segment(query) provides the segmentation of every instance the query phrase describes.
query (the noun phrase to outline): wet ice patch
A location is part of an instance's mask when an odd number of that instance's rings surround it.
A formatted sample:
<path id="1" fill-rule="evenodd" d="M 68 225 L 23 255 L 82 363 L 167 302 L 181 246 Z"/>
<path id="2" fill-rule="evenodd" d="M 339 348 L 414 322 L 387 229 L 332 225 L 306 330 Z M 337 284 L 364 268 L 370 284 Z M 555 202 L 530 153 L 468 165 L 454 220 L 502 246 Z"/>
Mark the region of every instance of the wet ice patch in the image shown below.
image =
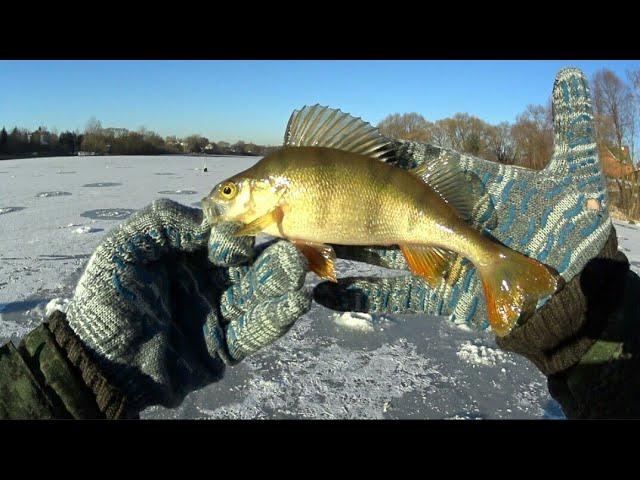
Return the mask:
<path id="1" fill-rule="evenodd" d="M 14 212 L 22 210 L 24 210 L 25 207 L 0 207 L 0 215 Z"/>
<path id="2" fill-rule="evenodd" d="M 154 173 L 154 175 L 167 176 L 176 175 L 175 173 L 169 172 L 156 172 L 158 173 Z"/>
<path id="3" fill-rule="evenodd" d="M 468 363 L 489 366 L 510 362 L 509 355 L 501 350 L 485 346 L 476 340 L 474 343 L 467 341 L 463 342 L 460 348 L 457 352 L 458 357 Z"/>
<path id="4" fill-rule="evenodd" d="M 36 193 L 36 198 L 44 198 L 53 197 L 64 196 L 68 196 L 73 195 L 69 192 L 61 191 L 52 191 L 48 192 L 41 192 L 37 194 Z"/>
<path id="5" fill-rule="evenodd" d="M 97 188 L 104 187 L 110 187 L 123 185 L 121 183 L 109 182 L 99 182 L 97 183 L 92 183 L 83 185 L 83 187 L 93 187 Z"/>
<path id="6" fill-rule="evenodd" d="M 157 192 L 160 194 L 185 195 L 189 195 L 196 194 L 199 192 L 192 190 L 183 190 L 180 189 L 176 190 L 168 190 Z"/>
<path id="7" fill-rule="evenodd" d="M 77 172 L 75 171 L 59 171 L 55 173 L 59 174 L 74 174 Z"/>
<path id="8" fill-rule="evenodd" d="M 67 298 L 54 298 L 49 301 L 45 307 L 44 312 L 45 316 L 48 317 L 55 311 L 58 310 L 64 313 L 67 311 L 70 300 Z"/>
<path id="9" fill-rule="evenodd" d="M 128 218 L 132 214 L 137 210 L 133 209 L 96 209 L 94 210 L 89 210 L 81 213 L 80 216 L 83 217 L 98 220 L 120 220 Z"/>

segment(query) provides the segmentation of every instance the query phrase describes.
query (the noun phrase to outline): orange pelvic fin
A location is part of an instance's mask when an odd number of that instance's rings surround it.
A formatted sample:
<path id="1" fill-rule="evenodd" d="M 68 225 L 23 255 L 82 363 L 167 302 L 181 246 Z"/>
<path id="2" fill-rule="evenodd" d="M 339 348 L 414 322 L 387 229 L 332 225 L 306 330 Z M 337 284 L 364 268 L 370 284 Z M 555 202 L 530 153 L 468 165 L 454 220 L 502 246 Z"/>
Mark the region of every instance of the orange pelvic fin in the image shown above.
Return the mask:
<path id="1" fill-rule="evenodd" d="M 446 250 L 436 247 L 417 245 L 400 245 L 403 254 L 410 268 L 411 272 L 422 277 L 428 282 L 431 287 L 435 287 L 445 275 L 449 269 L 454 256 Z"/>
<path id="2" fill-rule="evenodd" d="M 492 263 L 479 269 L 487 305 L 488 320 L 495 334 L 499 336 L 504 336 L 508 334 L 520 318 L 526 318 L 535 311 L 538 301 L 554 294 L 560 286 L 564 283 L 562 278 L 555 269 L 510 249 L 504 248 Z"/>
<path id="3" fill-rule="evenodd" d="M 234 236 L 254 236 L 256 235 L 265 229 L 270 225 L 274 223 L 279 223 L 282 221 L 283 213 L 281 206 L 277 206 L 264 215 L 241 227 L 238 231 L 234 233 Z"/>
<path id="4" fill-rule="evenodd" d="M 329 245 L 311 242 L 296 240 L 291 241 L 306 258 L 308 262 L 310 270 L 323 279 L 329 280 L 333 282 L 337 282 L 334 266 L 336 256 L 333 248 Z"/>

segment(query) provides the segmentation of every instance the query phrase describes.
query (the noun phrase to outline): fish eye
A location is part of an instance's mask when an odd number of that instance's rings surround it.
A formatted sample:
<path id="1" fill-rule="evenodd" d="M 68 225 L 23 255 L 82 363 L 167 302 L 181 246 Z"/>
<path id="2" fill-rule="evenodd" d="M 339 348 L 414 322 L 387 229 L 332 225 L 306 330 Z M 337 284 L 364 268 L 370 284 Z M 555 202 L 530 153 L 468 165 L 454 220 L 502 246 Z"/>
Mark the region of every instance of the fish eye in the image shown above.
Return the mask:
<path id="1" fill-rule="evenodd" d="M 229 200 L 235 197 L 237 193 L 237 186 L 232 182 L 227 182 L 221 186 L 219 191 L 221 195 L 224 199 Z"/>

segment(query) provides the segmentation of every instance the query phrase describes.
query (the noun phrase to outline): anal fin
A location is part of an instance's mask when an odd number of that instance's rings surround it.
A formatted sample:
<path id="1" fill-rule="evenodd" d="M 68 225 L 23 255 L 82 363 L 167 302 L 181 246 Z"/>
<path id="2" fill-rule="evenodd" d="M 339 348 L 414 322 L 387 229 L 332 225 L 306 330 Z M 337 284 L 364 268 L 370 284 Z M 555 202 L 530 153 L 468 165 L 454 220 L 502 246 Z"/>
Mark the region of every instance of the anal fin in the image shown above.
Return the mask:
<path id="1" fill-rule="evenodd" d="M 334 251 L 331 246 L 319 243 L 309 242 L 297 240 L 292 241 L 307 260 L 311 271 L 315 273 L 323 279 L 329 280 L 333 282 L 337 282 L 334 266 L 336 256 Z"/>
<path id="2" fill-rule="evenodd" d="M 431 287 L 435 288 L 448 271 L 455 257 L 451 253 L 446 250 L 436 247 L 417 245 L 400 245 L 403 254 L 409 266 L 411 272 L 422 277 L 428 282 Z"/>
<path id="3" fill-rule="evenodd" d="M 241 227 L 238 231 L 234 233 L 234 236 L 252 236 L 256 235 L 267 228 L 269 226 L 274 223 L 279 223 L 282 221 L 283 213 L 282 208 L 279 206 L 274 208 L 264 215 Z"/>

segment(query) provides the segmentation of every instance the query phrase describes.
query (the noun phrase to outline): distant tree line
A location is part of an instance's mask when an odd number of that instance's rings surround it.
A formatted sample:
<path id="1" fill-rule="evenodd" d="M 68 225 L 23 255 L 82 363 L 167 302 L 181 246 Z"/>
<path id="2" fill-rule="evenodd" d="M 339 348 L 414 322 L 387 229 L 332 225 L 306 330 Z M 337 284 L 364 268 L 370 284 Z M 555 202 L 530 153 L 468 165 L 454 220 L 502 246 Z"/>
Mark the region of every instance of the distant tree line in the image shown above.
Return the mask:
<path id="1" fill-rule="evenodd" d="M 389 115 L 377 125 L 384 135 L 394 138 L 427 142 L 503 163 L 541 169 L 547 164 L 553 153 L 553 135 L 551 101 L 545 105 L 529 105 L 516 119 L 514 123 L 504 122 L 494 125 L 467 113 L 457 113 L 453 116 L 431 122 L 416 112 Z M 123 128 L 103 128 L 99 121 L 92 117 L 87 123 L 83 133 L 67 131 L 59 134 L 56 130 L 49 131 L 43 126 L 32 132 L 15 127 L 9 132 L 3 127 L 0 133 L 0 156 L 23 155 L 72 155 L 78 152 L 91 152 L 97 154 L 137 155 L 172 154 L 265 155 L 275 148 L 242 141 L 233 144 L 223 141 L 216 142 L 197 134 L 181 138 L 174 136 L 163 137 L 143 127 L 134 132 Z M 606 148 L 624 162 L 633 163 L 637 158 L 635 150 L 636 139 L 640 118 L 640 70 L 627 72 L 626 82 L 606 68 L 595 73 L 591 81 L 591 88 L 597 132 L 597 143 L 601 151 Z"/>
<path id="2" fill-rule="evenodd" d="M 441 146 L 506 164 L 513 164 L 535 169 L 542 169 L 547 165 L 553 153 L 554 135 L 553 131 L 551 105 L 550 101 L 545 105 L 529 105 L 516 119 L 514 123 L 504 122 L 496 125 L 492 125 L 468 113 L 458 113 L 451 117 L 431 122 L 418 113 L 392 114 L 383 119 L 377 126 L 384 135 L 394 138 L 432 143 Z M 602 69 L 593 76 L 590 87 L 592 95 L 597 134 L 597 143 L 600 150 L 607 148 L 624 162 L 633 163 L 637 158 L 635 150 L 636 135 L 640 120 L 640 71 L 627 72 L 627 83 L 610 70 Z"/>
<path id="3" fill-rule="evenodd" d="M 83 133 L 67 131 L 60 134 L 54 129 L 50 131 L 45 127 L 40 127 L 33 132 L 15 127 L 8 132 L 4 126 L 0 132 L 0 156 L 57 155 L 74 155 L 80 152 L 117 155 L 148 155 L 184 153 L 189 154 L 246 155 L 264 155 L 276 147 L 263 146 L 241 140 L 233 144 L 223 141 L 214 142 L 200 135 L 191 135 L 183 139 L 175 136 L 163 137 L 141 126 L 136 132 L 121 128 L 103 128 L 100 121 L 92 118 L 87 123 Z"/>
<path id="4" fill-rule="evenodd" d="M 76 153 L 83 140 L 83 136 L 75 132 L 66 131 L 59 134 L 55 131 L 51 132 L 44 127 L 39 127 L 37 131 L 29 132 L 28 130 L 15 127 L 8 132 L 4 126 L 0 132 L 0 155 L 20 155 L 39 154 L 62 155 L 72 155 Z"/>

